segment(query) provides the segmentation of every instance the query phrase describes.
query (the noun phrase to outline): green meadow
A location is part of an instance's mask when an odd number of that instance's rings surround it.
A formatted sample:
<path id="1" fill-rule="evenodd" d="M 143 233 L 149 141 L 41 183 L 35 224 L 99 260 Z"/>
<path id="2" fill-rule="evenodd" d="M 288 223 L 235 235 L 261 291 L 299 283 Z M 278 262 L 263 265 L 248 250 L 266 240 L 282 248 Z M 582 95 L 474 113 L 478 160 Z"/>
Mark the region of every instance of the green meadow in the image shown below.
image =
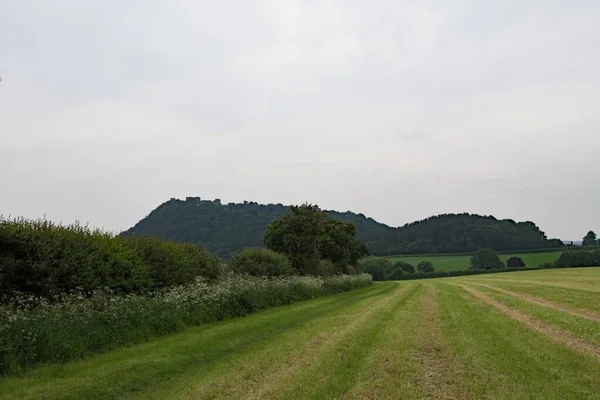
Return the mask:
<path id="1" fill-rule="evenodd" d="M 205 325 L 139 345 L 122 348 L 74 362 L 41 366 L 17 376 L 0 378 L 0 399 L 202 399 L 206 398 L 249 399 L 477 399 L 595 399 L 600 391 L 600 268 L 569 268 L 423 280 L 378 282 L 354 291 L 270 309 L 247 316 Z"/>
<path id="2" fill-rule="evenodd" d="M 422 261 L 431 261 L 437 271 L 448 271 L 465 270 L 469 269 L 470 263 L 471 255 L 403 255 L 401 256 L 392 256 L 386 257 L 392 262 L 402 261 L 407 262 L 415 266 Z M 562 252 L 551 251 L 553 252 L 530 253 L 500 254 L 499 257 L 504 263 L 511 257 L 520 257 L 525 263 L 527 267 L 536 267 L 544 263 L 556 261 Z"/>

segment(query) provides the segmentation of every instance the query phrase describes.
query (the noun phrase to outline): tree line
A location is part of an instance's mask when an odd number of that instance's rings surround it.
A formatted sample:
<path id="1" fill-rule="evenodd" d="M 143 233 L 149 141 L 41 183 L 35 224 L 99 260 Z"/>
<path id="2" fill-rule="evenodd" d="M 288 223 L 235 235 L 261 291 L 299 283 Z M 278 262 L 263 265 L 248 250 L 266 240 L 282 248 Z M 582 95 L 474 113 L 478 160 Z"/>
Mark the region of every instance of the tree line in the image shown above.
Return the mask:
<path id="1" fill-rule="evenodd" d="M 555 262 L 548 262 L 535 266 L 527 266 L 520 257 L 514 256 L 503 262 L 496 251 L 492 249 L 480 249 L 470 259 L 469 269 L 465 270 L 445 271 L 436 271 L 432 263 L 428 261 L 423 261 L 418 264 L 416 270 L 413 265 L 404 261 L 400 261 L 393 263 L 388 259 L 383 257 L 368 257 L 359 262 L 359 271 L 369 273 L 375 281 L 436 278 L 502 272 L 542 269 L 579 267 L 600 267 L 600 249 L 592 250 L 581 249 L 577 250 L 569 250 L 562 253 Z"/>
<path id="2" fill-rule="evenodd" d="M 333 219 L 353 224 L 356 228 L 356 237 L 364 242 L 371 254 L 379 256 L 402 254 L 461 253 L 472 253 L 484 247 L 500 251 L 558 248 L 564 246 L 561 240 L 548 238 L 533 222 L 516 222 L 512 220 L 499 220 L 492 216 L 482 216 L 474 214 L 442 214 L 396 228 L 378 222 L 361 214 L 349 212 L 325 211 Z M 202 244 L 213 254 L 228 259 L 245 248 L 262 246 L 263 238 L 269 224 L 289 213 L 291 208 L 280 204 L 261 204 L 250 202 L 222 204 L 220 200 L 203 200 L 198 197 L 189 197 L 184 200 L 172 199 L 162 204 L 131 228 L 121 234 L 125 236 L 153 236 L 184 243 Z"/>

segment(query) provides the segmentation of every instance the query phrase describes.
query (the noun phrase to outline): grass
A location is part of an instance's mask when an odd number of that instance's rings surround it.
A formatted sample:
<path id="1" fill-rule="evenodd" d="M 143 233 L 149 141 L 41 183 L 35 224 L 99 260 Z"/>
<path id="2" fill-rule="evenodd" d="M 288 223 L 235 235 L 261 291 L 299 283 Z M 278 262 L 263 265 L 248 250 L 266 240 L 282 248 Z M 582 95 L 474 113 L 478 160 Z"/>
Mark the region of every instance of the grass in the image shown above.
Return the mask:
<path id="1" fill-rule="evenodd" d="M 405 256 L 392 256 L 386 257 L 392 262 L 402 261 L 407 262 L 415 266 L 420 262 L 425 260 L 432 262 L 437 271 L 446 271 L 467 270 L 470 266 L 470 255 L 419 255 L 413 256 L 407 255 Z M 520 257 L 525 263 L 527 267 L 535 267 L 547 262 L 555 262 L 562 252 L 550 251 L 552 252 L 531 253 L 499 254 L 500 259 L 505 262 L 511 257 Z"/>
<path id="2" fill-rule="evenodd" d="M 593 316 L 600 315 L 597 304 L 600 281 L 600 268 L 548 270 L 414 281 L 380 282 L 355 291 L 267 310 L 244 317 L 194 328 L 169 337 L 64 364 L 39 367 L 20 376 L 0 378 L 0 399 L 59 399 L 102 398 L 165 399 L 225 398 L 326 399 L 400 398 L 405 399 L 437 398 L 546 399 L 594 399 L 600 390 L 600 322 L 575 314 L 576 309 Z M 558 310 L 544 304 L 563 307 Z"/>

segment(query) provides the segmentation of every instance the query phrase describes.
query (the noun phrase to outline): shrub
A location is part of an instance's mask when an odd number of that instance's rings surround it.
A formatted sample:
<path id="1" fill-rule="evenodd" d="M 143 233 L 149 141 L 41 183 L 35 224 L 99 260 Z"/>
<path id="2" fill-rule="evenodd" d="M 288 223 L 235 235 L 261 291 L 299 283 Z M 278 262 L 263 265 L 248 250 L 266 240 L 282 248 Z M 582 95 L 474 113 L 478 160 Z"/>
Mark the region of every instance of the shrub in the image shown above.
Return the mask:
<path id="1" fill-rule="evenodd" d="M 89 293 L 100 287 L 107 287 L 114 291 L 125 293 L 145 291 L 151 287 L 151 281 L 140 257 L 122 238 L 115 237 L 111 234 L 76 224 L 63 226 L 44 220 L 31 221 L 23 219 L 11 220 L 0 218 L 0 294 L 11 296 L 17 291 L 38 296 L 50 297 L 57 293 L 78 290 L 84 293 Z"/>
<path id="2" fill-rule="evenodd" d="M 326 259 L 321 259 L 315 272 L 317 276 L 328 277 L 338 274 L 340 269 L 338 264 L 337 265 L 331 261 Z"/>
<path id="3" fill-rule="evenodd" d="M 569 251 L 562 253 L 555 263 L 555 267 L 579 267 L 600 266 L 600 250 L 589 251 L 579 250 L 577 251 Z"/>
<path id="4" fill-rule="evenodd" d="M 160 289 L 192 282 L 198 275 L 213 280 L 219 276 L 220 272 L 219 259 L 211 254 L 200 245 L 183 244 L 151 237 L 132 237 L 125 239 L 128 243 L 140 256 L 148 271 L 149 276 L 153 283 L 154 288 Z"/>
<path id="5" fill-rule="evenodd" d="M 397 261 L 394 265 L 395 268 L 400 268 L 404 273 L 411 274 L 415 273 L 415 267 L 409 263 L 402 261 Z"/>
<path id="6" fill-rule="evenodd" d="M 471 259 L 471 269 L 482 269 L 486 270 L 491 269 L 500 269 L 505 267 L 504 263 L 499 259 L 497 252 L 491 249 L 480 249 Z"/>
<path id="7" fill-rule="evenodd" d="M 235 255 L 229 260 L 228 265 L 231 270 L 237 273 L 255 276 L 275 276 L 292 275 L 294 271 L 289 260 L 285 255 L 263 248 L 248 248 L 243 251 Z"/>
<path id="8" fill-rule="evenodd" d="M 524 268 L 525 266 L 525 264 L 523 260 L 519 257 L 510 257 L 506 262 L 506 266 L 509 268 Z"/>
<path id="9" fill-rule="evenodd" d="M 370 274 L 375 281 L 382 281 L 386 279 L 393 269 L 393 265 L 388 259 L 380 257 L 368 257 L 359 261 L 359 270 L 366 273 Z"/>
<path id="10" fill-rule="evenodd" d="M 435 269 L 432 263 L 428 261 L 421 261 L 417 266 L 417 271 L 421 273 L 431 273 L 435 271 Z"/>
<path id="11" fill-rule="evenodd" d="M 394 268 L 390 275 L 389 275 L 387 279 L 390 280 L 400 280 L 404 278 L 404 272 L 401 268 L 397 267 L 395 268 Z"/>

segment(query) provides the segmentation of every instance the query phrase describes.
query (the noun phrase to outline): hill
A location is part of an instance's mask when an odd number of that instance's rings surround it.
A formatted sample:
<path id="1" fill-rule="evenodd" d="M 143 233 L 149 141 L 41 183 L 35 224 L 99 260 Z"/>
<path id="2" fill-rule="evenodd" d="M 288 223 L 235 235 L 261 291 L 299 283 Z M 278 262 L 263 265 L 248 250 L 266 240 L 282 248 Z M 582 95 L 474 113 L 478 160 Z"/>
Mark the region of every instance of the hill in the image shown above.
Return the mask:
<path id="1" fill-rule="evenodd" d="M 362 214 L 347 212 L 327 211 L 331 217 L 354 223 L 357 228 L 357 236 L 366 243 L 371 253 L 375 255 L 472 252 L 486 246 L 500 251 L 554 248 L 562 246 L 562 242 L 556 239 L 548 240 L 543 232 L 532 222 L 517 222 L 510 220 L 499 220 L 493 217 L 465 213 L 461 214 L 445 214 L 432 217 L 396 228 L 380 223 Z M 181 242 L 201 243 L 215 254 L 227 258 L 246 247 L 261 246 L 264 232 L 269 223 L 287 213 L 289 208 L 281 204 L 261 204 L 250 202 L 222 204 L 220 200 L 203 200 L 198 197 L 187 197 L 186 200 L 172 199 L 162 204 L 134 226 L 122 234 L 126 236 L 154 236 Z"/>

